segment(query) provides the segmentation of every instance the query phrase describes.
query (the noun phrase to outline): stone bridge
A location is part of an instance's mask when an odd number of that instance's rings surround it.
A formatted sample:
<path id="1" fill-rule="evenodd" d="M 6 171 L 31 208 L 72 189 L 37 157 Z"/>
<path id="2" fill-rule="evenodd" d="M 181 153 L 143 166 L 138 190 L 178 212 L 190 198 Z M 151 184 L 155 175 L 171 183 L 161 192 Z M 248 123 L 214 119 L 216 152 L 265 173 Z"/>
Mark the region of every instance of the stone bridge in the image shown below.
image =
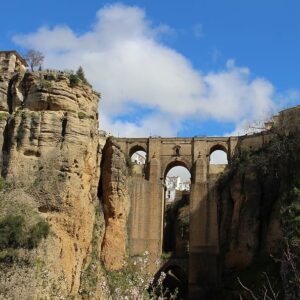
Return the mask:
<path id="1" fill-rule="evenodd" d="M 129 247 L 131 255 L 138 255 L 147 249 L 152 253 L 161 254 L 162 250 L 164 219 L 164 180 L 169 170 L 176 166 L 184 166 L 190 171 L 191 175 L 190 204 L 189 245 L 188 274 L 190 296 L 191 300 L 193 293 L 197 294 L 197 288 L 201 283 L 206 282 L 213 284 L 217 283 L 217 262 L 219 251 L 217 215 L 217 204 L 215 183 L 221 168 L 209 164 L 209 158 L 211 153 L 216 150 L 225 150 L 229 163 L 234 152 L 238 139 L 234 137 L 198 137 L 196 138 L 117 138 L 116 141 L 124 153 L 130 157 L 136 151 L 143 150 L 147 153 L 145 168 L 141 176 L 136 176 L 130 180 L 129 188 L 131 195 L 131 206 L 129 220 Z"/>

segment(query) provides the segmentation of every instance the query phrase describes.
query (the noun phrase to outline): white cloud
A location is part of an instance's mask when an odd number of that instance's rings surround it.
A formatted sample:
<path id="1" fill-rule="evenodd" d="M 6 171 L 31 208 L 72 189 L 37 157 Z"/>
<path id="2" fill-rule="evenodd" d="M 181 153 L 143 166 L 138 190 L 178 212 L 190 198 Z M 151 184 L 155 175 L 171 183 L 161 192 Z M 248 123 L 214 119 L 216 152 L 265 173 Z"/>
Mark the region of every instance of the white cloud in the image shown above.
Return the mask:
<path id="1" fill-rule="evenodd" d="M 83 66 L 88 79 L 97 90 L 101 91 L 102 99 L 100 108 L 101 114 L 100 127 L 121 136 L 146 136 L 150 134 L 167 135 L 176 135 L 184 120 L 191 119 L 200 122 L 209 119 L 233 122 L 238 125 L 246 120 L 263 118 L 274 109 L 274 88 L 270 82 L 262 78 L 251 78 L 250 70 L 236 66 L 233 60 L 228 61 L 227 66 L 221 71 L 204 74 L 194 68 L 189 60 L 177 51 L 165 45 L 161 39 L 162 35 L 167 34 L 173 30 L 164 25 L 155 26 L 146 18 L 145 11 L 140 8 L 127 6 L 120 4 L 114 4 L 98 10 L 95 24 L 91 30 L 79 36 L 67 26 L 57 26 L 53 28 L 42 27 L 35 32 L 28 34 L 15 36 L 14 41 L 19 45 L 29 48 L 35 48 L 43 52 L 46 56 L 45 67 L 64 69 L 77 69 L 79 65 Z M 123 121 L 117 117 L 121 114 L 130 114 L 132 110 L 132 105 L 149 108 L 152 112 L 147 114 L 138 122 Z"/>

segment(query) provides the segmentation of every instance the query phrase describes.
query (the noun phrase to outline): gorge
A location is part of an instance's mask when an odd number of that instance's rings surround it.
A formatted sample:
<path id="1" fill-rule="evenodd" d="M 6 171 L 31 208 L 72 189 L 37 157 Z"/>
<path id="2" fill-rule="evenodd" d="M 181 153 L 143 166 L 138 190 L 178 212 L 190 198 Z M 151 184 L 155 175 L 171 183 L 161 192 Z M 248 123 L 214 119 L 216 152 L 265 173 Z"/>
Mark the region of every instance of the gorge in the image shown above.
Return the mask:
<path id="1" fill-rule="evenodd" d="M 0 166 L 1 170 L 0 217 L 0 299 L 111 299 L 103 285 L 114 274 L 123 268 L 125 260 L 138 257 L 149 251 L 149 272 L 154 275 L 162 271 L 177 278 L 179 291 L 178 299 L 241 299 L 253 299 L 237 279 L 256 293 L 264 292 L 264 279 L 272 281 L 272 288 L 279 292 L 278 299 L 296 299 L 299 295 L 299 281 L 300 208 L 300 106 L 281 111 L 262 132 L 236 137 L 150 138 L 124 138 L 108 137 L 100 133 L 98 108 L 100 95 L 89 84 L 74 78 L 72 73 L 50 70 L 29 72 L 17 53 L 5 53 L 0 74 Z M 173 251 L 156 266 L 155 261 L 164 255 L 165 216 L 164 181 L 167 173 L 173 166 L 183 166 L 191 172 L 190 200 L 184 202 L 186 223 L 179 216 L 179 206 L 172 217 L 174 224 L 183 224 L 189 233 L 181 241 L 175 233 L 172 239 L 186 244 L 186 251 Z M 210 155 L 218 149 L 227 152 L 228 165 L 215 166 L 209 164 Z M 145 167 L 134 166 L 129 161 L 132 154 L 139 150 L 146 151 Z M 20 239 L 18 231 L 21 227 L 28 240 Z M 290 266 L 291 258 L 296 271 Z M 169 288 L 173 284 L 169 275 Z M 269 276 L 262 279 L 262 273 Z M 267 286 L 267 293 L 273 292 Z"/>

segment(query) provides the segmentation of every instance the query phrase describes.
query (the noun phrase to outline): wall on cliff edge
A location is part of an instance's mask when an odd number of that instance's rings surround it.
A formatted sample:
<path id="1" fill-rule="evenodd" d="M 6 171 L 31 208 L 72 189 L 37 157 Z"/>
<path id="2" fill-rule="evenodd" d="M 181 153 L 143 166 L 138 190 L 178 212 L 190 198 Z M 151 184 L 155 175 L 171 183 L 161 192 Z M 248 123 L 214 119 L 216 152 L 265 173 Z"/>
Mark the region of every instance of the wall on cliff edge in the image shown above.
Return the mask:
<path id="1" fill-rule="evenodd" d="M 36 250 L 17 250 L 17 263 L 1 265 L 0 280 L 0 294 L 3 299 L 57 299 L 61 296 L 77 295 L 80 287 L 82 275 L 90 259 L 96 214 L 98 211 L 98 235 L 103 234 L 104 220 L 99 209 L 98 188 L 100 173 L 100 155 L 98 131 L 98 107 L 99 95 L 89 86 L 79 81 L 74 85 L 70 80 L 70 75 L 62 72 L 49 72 L 44 71 L 31 73 L 0 74 L 0 122 L 1 172 L 5 179 L 4 188 L 1 193 L 1 217 L 10 214 L 22 214 L 28 222 L 32 221 L 31 215 L 50 223 L 50 234 Z"/>

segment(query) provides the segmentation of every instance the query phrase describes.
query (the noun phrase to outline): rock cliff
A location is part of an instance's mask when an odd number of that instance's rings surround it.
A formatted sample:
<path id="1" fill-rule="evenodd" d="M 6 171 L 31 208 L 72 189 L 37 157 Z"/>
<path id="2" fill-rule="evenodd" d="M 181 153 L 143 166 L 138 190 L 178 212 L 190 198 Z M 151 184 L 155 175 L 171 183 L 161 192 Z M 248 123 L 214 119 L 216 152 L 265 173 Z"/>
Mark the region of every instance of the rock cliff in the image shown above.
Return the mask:
<path id="1" fill-rule="evenodd" d="M 0 137 L 2 177 L 6 178 L 1 196 L 1 214 L 25 214 L 45 220 L 50 224 L 50 235 L 36 249 L 28 250 L 18 249 L 16 262 L 21 262 L 20 257 L 26 257 L 26 263 L 14 263 L 6 266 L 0 273 L 0 299 L 57 299 L 78 293 L 81 275 L 89 259 L 96 213 L 96 207 L 99 207 L 97 191 L 100 174 L 100 158 L 98 138 L 98 103 L 99 95 L 87 85 L 79 82 L 73 85 L 69 75 L 61 72 L 28 72 L 24 74 L 18 73 L 12 76 L 6 75 L 0 78 Z M 25 217 L 26 221 L 30 222 L 30 218 Z"/>
<path id="2" fill-rule="evenodd" d="M 274 291 L 279 292 L 279 299 L 297 299 L 296 294 L 300 292 L 299 283 L 295 282 L 294 289 L 298 284 L 298 290 L 291 292 L 290 284 L 285 277 L 294 276 L 293 271 L 289 270 L 291 263 L 286 261 L 286 251 L 291 251 L 296 258 L 299 254 L 300 236 L 298 230 L 299 226 L 300 180 L 300 134 L 297 126 L 300 115 L 300 110 L 297 108 L 292 111 L 292 115 L 284 113 L 280 115 L 277 122 L 271 131 L 265 133 L 265 144 L 255 149 L 253 142 L 249 142 L 249 136 L 241 137 L 236 150 L 236 155 L 225 173 L 220 179 L 219 186 L 220 193 L 219 208 L 219 227 L 221 259 L 223 298 L 238 299 L 242 289 L 237 280 L 237 276 L 257 295 L 263 296 L 263 285 L 268 286 L 267 279 L 263 274 L 267 274 L 272 284 Z M 296 269 L 300 267 L 298 259 L 293 262 Z M 244 294 L 247 300 L 247 293 Z"/>
<path id="3" fill-rule="evenodd" d="M 106 228 L 102 246 L 101 258 L 107 270 L 116 270 L 121 268 L 127 255 L 127 227 L 129 208 L 130 204 L 127 183 L 127 172 L 126 159 L 124 154 L 113 140 L 109 139 L 103 150 L 102 172 L 100 189 L 104 207 L 104 213 Z"/>

